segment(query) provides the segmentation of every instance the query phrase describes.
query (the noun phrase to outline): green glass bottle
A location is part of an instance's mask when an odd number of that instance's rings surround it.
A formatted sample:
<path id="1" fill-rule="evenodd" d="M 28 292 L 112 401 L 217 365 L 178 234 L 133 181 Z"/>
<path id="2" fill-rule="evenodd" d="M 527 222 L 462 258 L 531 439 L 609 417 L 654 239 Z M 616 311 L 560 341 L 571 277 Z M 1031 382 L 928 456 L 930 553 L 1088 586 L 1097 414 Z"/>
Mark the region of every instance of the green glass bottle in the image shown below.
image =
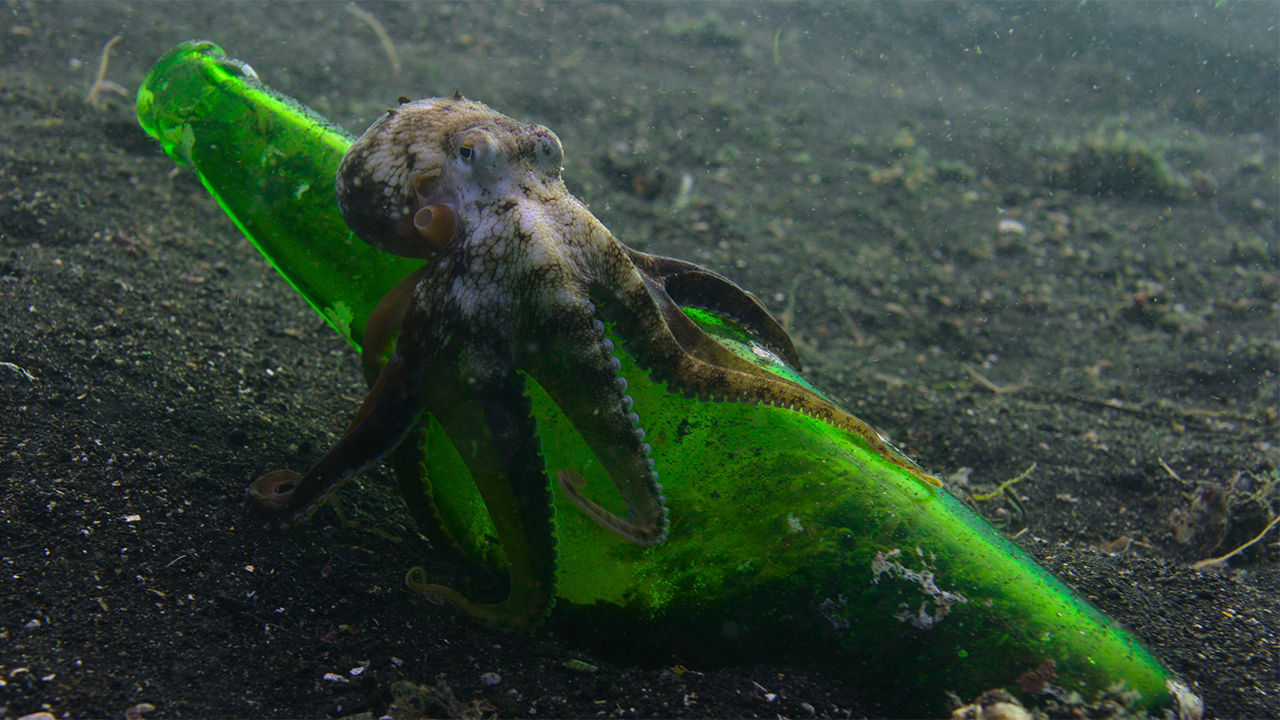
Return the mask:
<path id="1" fill-rule="evenodd" d="M 557 634 L 616 657 L 662 659 L 675 651 L 687 662 L 710 664 L 788 663 L 819 667 L 856 685 L 904 716 L 944 714 L 947 691 L 967 699 L 995 687 L 1021 692 L 1018 679 L 1037 672 L 1052 693 L 1078 693 L 1089 701 L 1120 687 L 1138 698 L 1135 709 L 1154 710 L 1184 701 L 1178 712 L 1192 716 L 1196 701 L 1140 643 L 1055 578 L 949 493 L 932 487 L 846 432 L 790 410 L 737 403 L 709 403 L 670 394 L 624 357 L 622 367 L 664 481 L 671 528 L 667 542 L 649 550 L 629 543 L 591 521 L 556 490 L 559 581 L 551 626 Z M 358 346 L 369 315 L 382 297 L 421 263 L 379 252 L 353 237 L 337 213 L 333 175 L 352 138 L 305 108 L 263 86 L 248 66 L 227 58 L 213 43 L 188 41 L 158 60 L 138 93 L 138 119 L 174 159 L 192 169 L 233 219 L 282 274 L 345 337 Z M 427 416 L 418 443 L 420 461 L 396 465 L 406 503 L 424 527 L 442 527 L 466 555 L 501 576 L 505 560 L 488 515 L 457 451 Z M 544 391 L 530 380 L 529 389 L 548 466 L 581 468 L 590 494 L 608 499 L 611 481 L 580 436 Z M 685 309 L 696 323 L 736 354 L 807 387 L 796 371 L 754 345 L 751 335 L 715 313 Z"/>
<path id="2" fill-rule="evenodd" d="M 214 43 L 189 41 L 170 50 L 154 65 L 138 92 L 137 111 L 143 129 L 161 142 L 166 154 L 195 172 L 219 204 L 276 269 L 342 335 L 358 346 L 367 319 L 386 291 L 422 264 L 375 249 L 352 235 L 336 207 L 334 186 L 337 167 L 353 138 L 342 129 L 292 99 L 261 84 L 251 66 L 227 57 Z"/>

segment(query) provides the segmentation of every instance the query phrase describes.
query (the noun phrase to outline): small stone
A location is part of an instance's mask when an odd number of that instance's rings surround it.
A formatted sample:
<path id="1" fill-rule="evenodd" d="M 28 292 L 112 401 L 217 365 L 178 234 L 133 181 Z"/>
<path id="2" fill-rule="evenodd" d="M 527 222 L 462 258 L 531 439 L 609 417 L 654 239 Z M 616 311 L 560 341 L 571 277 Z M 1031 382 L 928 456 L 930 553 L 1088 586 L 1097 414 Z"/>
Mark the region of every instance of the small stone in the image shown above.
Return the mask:
<path id="1" fill-rule="evenodd" d="M 26 623 L 23 627 L 24 630 L 32 630 L 40 628 L 43 624 L 37 619 L 33 619 Z"/>
<path id="2" fill-rule="evenodd" d="M 997 229 L 1000 234 L 1006 234 L 1027 235 L 1027 229 L 1024 224 L 1016 220 L 1009 218 L 1000 219 L 997 225 Z"/>
<path id="3" fill-rule="evenodd" d="M 125 714 L 126 720 L 145 720 L 144 714 L 155 710 L 155 706 L 148 703 L 140 703 L 125 710 Z"/>
<path id="4" fill-rule="evenodd" d="M 491 686 L 499 684 L 502 680 L 500 674 L 489 672 L 481 675 L 480 680 L 487 686 Z"/>

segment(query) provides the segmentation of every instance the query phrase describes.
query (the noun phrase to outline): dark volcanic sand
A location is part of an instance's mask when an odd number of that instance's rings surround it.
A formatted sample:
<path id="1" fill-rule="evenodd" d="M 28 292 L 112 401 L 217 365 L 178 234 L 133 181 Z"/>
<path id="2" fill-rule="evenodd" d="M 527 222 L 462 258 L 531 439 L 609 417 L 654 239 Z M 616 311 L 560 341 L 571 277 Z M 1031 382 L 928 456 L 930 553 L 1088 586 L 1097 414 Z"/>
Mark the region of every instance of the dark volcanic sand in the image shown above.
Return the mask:
<path id="1" fill-rule="evenodd" d="M 403 541 L 342 527 L 327 509 L 309 527 L 283 535 L 262 531 L 238 505 L 243 488 L 264 470 L 304 467 L 337 438 L 364 392 L 355 356 L 262 260 L 189 173 L 179 171 L 135 125 L 131 97 L 151 63 L 177 41 L 205 37 L 254 66 L 265 80 L 357 132 L 395 99 L 462 92 L 513 116 L 550 125 L 566 145 L 567 182 L 623 240 L 640 249 L 702 262 L 759 294 L 790 326 L 814 381 L 943 477 L 971 467 L 968 490 L 981 493 L 1037 464 L 1009 500 L 978 503 L 1044 563 L 1130 629 L 1204 697 L 1210 717 L 1277 717 L 1277 531 L 1215 573 L 1189 567 L 1252 539 L 1280 509 L 1278 447 L 1277 6 L 1272 3 L 965 5 L 374 4 L 405 64 L 395 76 L 375 35 L 338 4 L 6 3 L 0 28 L 0 479 L 0 716 L 116 717 L 144 702 L 151 717 L 339 715 L 387 710 L 392 681 L 448 682 L 458 702 L 424 707 L 440 717 L 482 700 L 504 716 L 878 716 L 876 693 L 799 667 L 627 668 L 558 643 L 546 630 L 527 637 L 486 630 L 406 589 L 402 573 L 428 555 L 383 472 L 344 492 L 350 515 Z M 107 76 L 131 96 L 105 91 L 101 109 L 84 102 L 104 42 L 120 32 Z M 594 676 L 570 673 L 561 663 L 578 657 L 602 667 Z M 335 546 L 373 550 L 381 560 L 363 565 Z"/>

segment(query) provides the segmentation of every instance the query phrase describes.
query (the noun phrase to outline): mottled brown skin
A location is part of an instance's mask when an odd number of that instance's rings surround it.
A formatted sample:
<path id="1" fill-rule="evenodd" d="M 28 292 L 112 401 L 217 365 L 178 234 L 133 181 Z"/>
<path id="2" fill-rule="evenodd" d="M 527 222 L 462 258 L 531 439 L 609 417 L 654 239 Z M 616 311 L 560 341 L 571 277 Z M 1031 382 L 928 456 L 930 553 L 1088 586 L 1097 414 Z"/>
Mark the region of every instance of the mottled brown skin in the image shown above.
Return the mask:
<path id="1" fill-rule="evenodd" d="M 665 540 L 667 525 L 664 501 L 613 343 L 606 336 L 603 321 L 609 321 L 638 365 L 673 392 L 707 401 L 751 402 L 790 408 L 856 433 L 871 447 L 933 486 L 938 482 L 889 448 L 874 430 L 806 388 L 771 374 L 736 356 L 696 326 L 680 307 L 699 307 L 735 319 L 764 348 L 798 369 L 799 359 L 790 339 L 757 299 L 718 274 L 687 262 L 635 252 L 618 241 L 565 187 L 561 178 L 562 147 L 546 127 L 517 121 L 458 95 L 403 104 L 375 122 L 345 155 L 337 178 L 339 205 L 354 233 L 379 248 L 430 262 L 387 295 L 371 319 L 364 341 L 366 373 L 377 381 L 343 439 L 304 476 L 278 472 L 263 477 L 250 491 L 252 506 L 285 527 L 306 517 L 343 483 L 396 448 L 427 411 L 436 418 L 460 451 L 493 519 L 510 567 L 511 597 L 495 606 L 476 603 L 445 587 L 425 585 L 410 575 L 411 585 L 446 596 L 472 614 L 496 624 L 522 626 L 540 619 L 553 603 L 556 566 L 551 490 L 521 372 L 537 380 L 586 440 L 628 504 L 628 517 L 612 514 L 581 494 L 582 476 L 569 467 L 558 471 L 559 486 L 577 506 L 606 528 L 635 543 L 651 547 Z M 385 368 L 380 361 L 398 327 L 398 342 Z"/>

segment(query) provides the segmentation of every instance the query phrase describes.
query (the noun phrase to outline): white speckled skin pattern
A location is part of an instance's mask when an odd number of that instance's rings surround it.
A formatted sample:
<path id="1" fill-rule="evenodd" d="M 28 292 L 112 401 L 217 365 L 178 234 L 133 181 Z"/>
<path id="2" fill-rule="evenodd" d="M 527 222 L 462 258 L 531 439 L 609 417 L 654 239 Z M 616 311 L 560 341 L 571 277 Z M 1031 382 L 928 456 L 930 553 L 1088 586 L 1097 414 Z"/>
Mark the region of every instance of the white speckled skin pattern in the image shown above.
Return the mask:
<path id="1" fill-rule="evenodd" d="M 310 515 L 342 483 L 396 448 L 428 411 L 437 419 L 460 452 L 494 520 L 511 572 L 511 597 L 496 605 L 474 603 L 447 587 L 415 585 L 444 595 L 472 614 L 498 625 L 527 625 L 547 612 L 554 600 L 555 544 L 550 485 L 524 389 L 524 373 L 538 380 L 585 439 L 627 503 L 627 518 L 607 511 L 581 493 L 582 478 L 572 467 L 558 470 L 559 487 L 591 518 L 631 542 L 652 547 L 666 539 L 666 509 L 639 417 L 634 413 L 614 344 L 604 333 L 607 320 L 640 366 L 670 391 L 699 399 L 770 404 L 802 412 L 845 429 L 931 486 L 938 482 L 890 448 L 871 428 L 806 388 L 756 367 L 718 344 L 687 317 L 680 307 L 699 307 L 733 319 L 752 335 L 758 347 L 799 369 L 799 359 L 787 335 L 756 298 L 719 275 L 691 263 L 639 253 L 624 246 L 566 189 L 561 177 L 562 146 L 546 127 L 516 121 L 482 104 L 457 96 L 403 103 L 377 120 L 346 154 L 337 177 L 339 206 L 355 234 L 388 252 L 426 259 L 426 265 L 389 294 L 371 319 L 364 345 L 376 350 L 372 373 L 398 327 L 396 347 L 345 437 L 303 477 L 273 473 L 256 482 L 251 502 L 258 511 L 286 525 Z M 436 540 L 450 541 L 443 527 L 423 527 Z M 269 496 L 275 485 L 293 484 L 294 489 Z"/>

